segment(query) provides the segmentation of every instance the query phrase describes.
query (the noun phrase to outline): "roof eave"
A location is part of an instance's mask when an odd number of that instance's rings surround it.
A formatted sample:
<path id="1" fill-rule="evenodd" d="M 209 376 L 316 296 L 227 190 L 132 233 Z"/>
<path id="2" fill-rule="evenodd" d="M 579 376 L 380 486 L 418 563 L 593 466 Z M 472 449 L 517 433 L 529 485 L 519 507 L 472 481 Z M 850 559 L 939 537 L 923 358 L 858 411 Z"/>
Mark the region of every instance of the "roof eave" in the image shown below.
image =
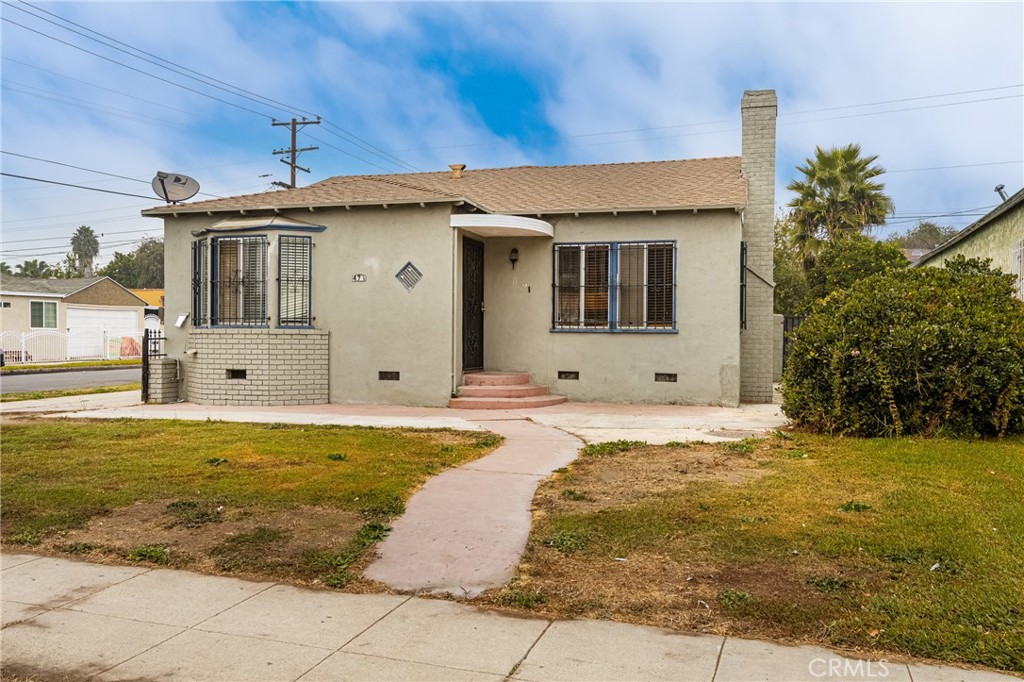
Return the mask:
<path id="1" fill-rule="evenodd" d="M 991 224 L 1012 209 L 1024 202 L 1024 187 L 1012 196 L 976 222 L 969 225 L 945 242 L 929 252 L 916 262 L 912 267 L 920 267 L 962 241 Z"/>
<path id="2" fill-rule="evenodd" d="M 145 217 L 164 217 L 169 215 L 190 214 L 240 213 L 292 210 L 310 210 L 330 208 L 341 208 L 375 206 L 395 206 L 435 204 L 450 204 L 469 203 L 479 206 L 476 202 L 472 202 L 463 197 L 449 197 L 441 198 L 345 201 L 315 202 L 302 202 L 294 204 L 267 205 L 248 207 L 225 208 L 184 205 L 157 207 L 141 211 L 141 215 Z"/>

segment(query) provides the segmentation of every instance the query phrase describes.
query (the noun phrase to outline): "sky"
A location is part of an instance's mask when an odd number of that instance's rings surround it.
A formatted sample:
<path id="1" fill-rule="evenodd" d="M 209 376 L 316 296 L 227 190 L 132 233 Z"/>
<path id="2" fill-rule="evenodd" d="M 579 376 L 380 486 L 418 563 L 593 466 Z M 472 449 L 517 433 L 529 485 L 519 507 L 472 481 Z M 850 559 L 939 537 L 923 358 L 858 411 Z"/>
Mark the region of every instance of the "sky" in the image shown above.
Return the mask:
<path id="1" fill-rule="evenodd" d="M 14 265 L 28 258 L 61 262 L 76 227 L 89 224 L 101 237 L 97 266 L 162 232 L 162 220 L 139 217 L 139 210 L 161 203 L 148 186 L 157 170 L 190 174 L 202 184 L 198 199 L 266 191 L 290 170 L 272 152 L 289 146 L 288 130 L 271 121 L 322 117 L 300 131 L 299 145 L 320 147 L 301 156 L 300 187 L 335 175 L 443 170 L 455 162 L 471 168 L 618 162 L 739 155 L 739 106 L 744 89 L 776 89 L 779 98 L 776 201 L 781 212 L 791 197 L 785 188 L 815 148 L 857 144 L 888 171 L 882 177 L 896 210 L 877 237 L 911 228 L 923 219 L 963 228 L 998 204 L 997 183 L 1011 195 L 1024 185 L 1024 3 L 943 2 L 873 3 L 629 3 L 67 2 L 43 3 L 2 0 L 0 29 L 2 120 L 0 259 Z M 39 180 L 106 190 L 98 192 Z"/>

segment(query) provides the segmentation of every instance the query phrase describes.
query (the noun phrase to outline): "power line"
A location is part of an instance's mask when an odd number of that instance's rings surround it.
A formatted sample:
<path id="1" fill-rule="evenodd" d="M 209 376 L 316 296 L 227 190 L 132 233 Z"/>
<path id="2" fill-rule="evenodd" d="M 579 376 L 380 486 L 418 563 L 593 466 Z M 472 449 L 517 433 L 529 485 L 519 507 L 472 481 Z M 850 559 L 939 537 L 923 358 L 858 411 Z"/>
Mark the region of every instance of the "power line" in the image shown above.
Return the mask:
<path id="1" fill-rule="evenodd" d="M 175 64 L 171 66 L 168 60 L 84 26 L 22 0 L 22 4 L 27 5 L 35 10 L 57 18 L 61 21 L 83 29 L 152 59 L 142 57 L 83 33 L 67 27 L 4 1 L 4 4 L 63 29 L 133 57 L 214 88 L 266 107 L 268 102 L 283 107 L 283 111 L 295 111 L 312 116 L 317 116 L 312 113 L 239 87 L 186 67 Z M 347 142 L 372 153 L 392 163 L 417 171 L 419 169 L 336 124 L 330 123 L 340 134 L 334 130 L 327 131 Z M 61 40 L 12 21 L 14 24 L 94 55 L 129 68 L 133 68 L 122 63 Z M 164 79 L 144 71 L 132 69 L 208 97 L 212 96 Z M 235 106 L 240 106 L 214 97 L 213 99 Z"/>
<path id="2" fill-rule="evenodd" d="M 109 190 L 68 183 L 61 182 L 39 178 L 13 174 L 5 172 L 0 172 L 0 176 L 3 176 L 57 185 L 72 187 L 93 191 L 139 198 L 145 198 L 155 202 L 155 199 L 147 196 Z"/>
<path id="3" fill-rule="evenodd" d="M 2 244 L 25 243 L 31 243 L 49 241 L 69 241 L 71 237 L 52 237 L 48 238 L 37 238 L 13 240 L 2 239 Z M 108 232 L 102 232 L 97 235 L 103 237 L 108 235 L 135 234 L 149 232 L 159 228 L 146 228 L 148 229 Z"/>
<path id="4" fill-rule="evenodd" d="M 141 49 L 37 6 L 24 0 L 20 0 L 22 4 L 27 5 L 34 10 L 54 17 L 65 23 L 82 29 L 116 44 L 112 45 L 64 26 L 19 7 L 11 6 L 58 27 L 99 43 L 177 74 L 216 88 L 222 90 L 228 89 L 232 94 L 265 106 L 267 102 L 282 107 L 281 111 L 301 113 L 312 116 L 316 114 L 242 88 L 165 59 L 153 53 Z M 157 61 L 149 60 L 115 46 L 121 45 L 136 53 L 150 57 Z"/>
<path id="5" fill-rule="evenodd" d="M 151 77 L 168 84 L 256 115 L 262 118 L 272 118 L 268 115 L 238 104 L 164 78 L 87 49 L 11 20 L 6 17 L 0 17 L 0 20 L 22 28 L 36 34 L 86 53 L 144 75 Z"/>
<path id="6" fill-rule="evenodd" d="M 179 123 L 135 113 L 126 110 L 103 106 L 31 86 L 5 81 L 4 87 L 24 95 L 41 99 L 48 100 L 129 120 L 139 123 L 164 127 L 171 126 L 181 128 L 187 127 Z M 35 90 L 44 94 L 38 94 L 28 90 Z"/>
<path id="7" fill-rule="evenodd" d="M 992 166 L 997 165 L 1022 164 L 1024 160 L 1018 160 L 1014 161 L 1006 161 L 982 163 L 965 164 L 937 167 L 933 167 L 909 169 L 887 170 L 885 174 L 926 171 L 952 169 L 972 167 Z"/>
<path id="8" fill-rule="evenodd" d="M 890 100 L 868 103 L 848 105 L 801 111 L 780 113 L 779 116 L 801 115 L 811 113 L 818 113 L 837 110 L 889 104 L 960 95 L 968 94 L 972 94 L 1024 87 L 1023 83 L 989 88 L 943 93 Z"/>

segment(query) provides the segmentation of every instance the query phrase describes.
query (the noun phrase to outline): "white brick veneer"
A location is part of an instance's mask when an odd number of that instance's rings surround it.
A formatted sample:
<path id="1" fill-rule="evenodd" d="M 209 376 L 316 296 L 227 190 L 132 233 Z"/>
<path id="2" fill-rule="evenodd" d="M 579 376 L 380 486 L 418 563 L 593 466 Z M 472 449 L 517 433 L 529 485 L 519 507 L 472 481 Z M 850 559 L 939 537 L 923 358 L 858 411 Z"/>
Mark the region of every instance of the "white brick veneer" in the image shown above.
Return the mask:
<path id="1" fill-rule="evenodd" d="M 187 400 L 198 404 L 219 405 L 268 406 L 326 404 L 329 396 L 329 332 L 325 330 L 304 330 L 215 328 L 211 329 L 193 329 L 188 336 L 184 369 Z M 245 370 L 246 379 L 229 379 L 229 370 Z"/>

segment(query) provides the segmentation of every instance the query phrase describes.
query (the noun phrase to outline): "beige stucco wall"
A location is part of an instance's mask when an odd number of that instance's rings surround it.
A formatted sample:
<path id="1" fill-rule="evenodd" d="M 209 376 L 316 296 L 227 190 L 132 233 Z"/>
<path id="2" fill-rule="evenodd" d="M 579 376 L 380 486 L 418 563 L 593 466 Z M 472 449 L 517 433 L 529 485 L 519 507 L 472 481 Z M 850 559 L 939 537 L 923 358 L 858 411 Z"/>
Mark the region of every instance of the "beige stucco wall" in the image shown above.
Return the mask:
<path id="1" fill-rule="evenodd" d="M 325 232 L 313 233 L 312 302 L 315 329 L 329 330 L 330 402 L 385 403 L 444 406 L 450 397 L 453 378 L 452 345 L 453 309 L 453 246 L 456 236 L 449 226 L 449 205 L 418 207 L 366 208 L 289 212 L 290 217 L 327 226 Z M 173 325 L 178 316 L 191 310 L 191 231 L 209 226 L 226 216 L 168 218 L 165 233 L 165 292 L 167 349 L 170 357 L 183 359 L 182 372 L 187 377 L 193 360 L 184 354 L 191 318 L 181 330 Z M 277 314 L 277 237 L 290 232 L 270 231 L 268 309 L 273 324 Z M 423 274 L 423 279 L 408 293 L 394 275 L 410 260 Z M 399 381 L 380 381 L 379 371 L 400 371 Z M 365 282 L 353 282 L 354 275 L 365 275 Z"/>
<path id="2" fill-rule="evenodd" d="M 940 267 L 949 259 L 962 255 L 968 258 L 991 258 L 993 266 L 1008 274 L 1013 273 L 1011 258 L 1014 244 L 1024 239 L 1024 205 L 1020 205 L 949 248 L 924 265 Z"/>
<path id="3" fill-rule="evenodd" d="M 580 401 L 638 402 L 736 405 L 739 400 L 739 277 L 738 262 L 741 228 L 739 215 L 730 211 L 698 213 L 680 212 L 658 214 L 584 215 L 557 219 L 554 240 L 539 238 L 485 238 L 485 365 L 488 370 L 529 371 L 535 382 L 548 385 L 552 391 Z M 554 242 L 635 241 L 668 240 L 677 241 L 677 333 L 551 331 Z M 654 373 L 677 373 L 677 383 L 654 382 Z M 579 371 L 579 380 L 558 380 L 558 371 Z M 519 249 L 520 259 L 514 271 L 508 259 L 511 248 Z"/>
<path id="4" fill-rule="evenodd" d="M 65 308 L 59 297 L 53 296 L 11 295 L 0 295 L 0 302 L 10 302 L 11 308 L 0 307 L 0 331 L 20 333 L 42 331 L 42 329 L 33 329 L 31 325 L 30 302 L 35 301 L 57 302 L 57 326 L 55 331 L 66 332 L 66 317 Z"/>

